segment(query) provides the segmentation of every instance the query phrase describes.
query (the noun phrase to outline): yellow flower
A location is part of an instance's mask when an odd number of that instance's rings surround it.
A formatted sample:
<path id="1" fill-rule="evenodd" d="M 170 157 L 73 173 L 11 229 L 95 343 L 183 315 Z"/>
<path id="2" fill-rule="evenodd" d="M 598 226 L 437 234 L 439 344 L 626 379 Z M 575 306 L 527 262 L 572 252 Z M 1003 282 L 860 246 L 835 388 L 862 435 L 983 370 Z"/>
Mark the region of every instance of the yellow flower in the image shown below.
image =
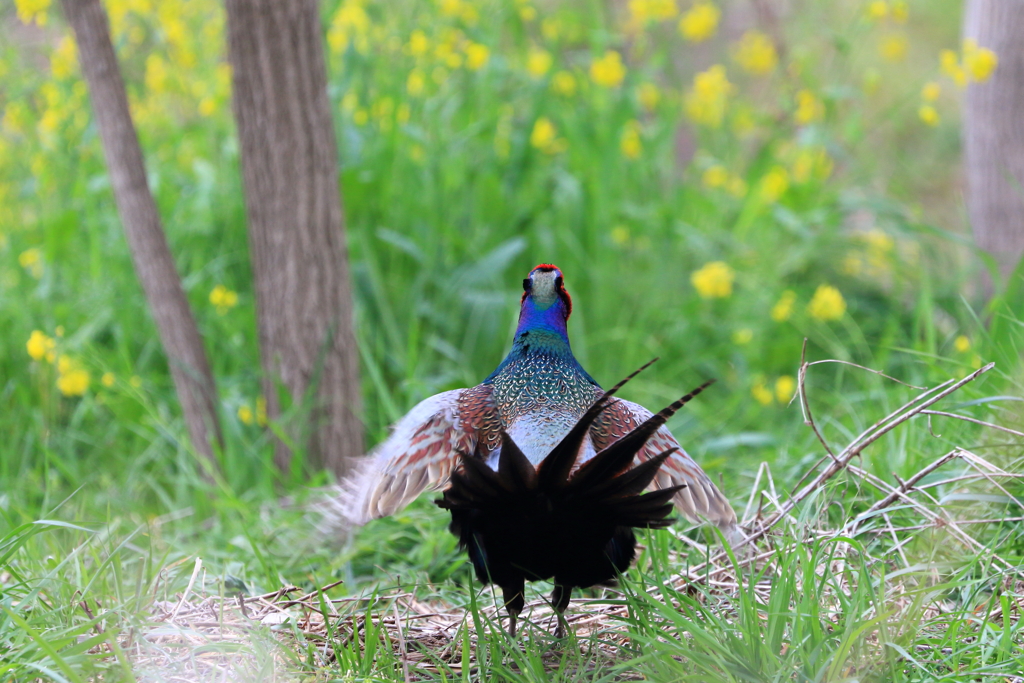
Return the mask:
<path id="1" fill-rule="evenodd" d="M 733 92 L 734 86 L 728 81 L 725 68 L 720 65 L 715 65 L 706 70 L 695 75 L 693 87 L 686 95 L 684 99 L 684 108 L 687 115 L 694 122 L 716 128 L 720 126 L 724 116 L 729 95 Z"/>
<path id="2" fill-rule="evenodd" d="M 776 202 L 785 193 L 789 186 L 789 173 L 783 166 L 773 166 L 760 181 L 760 194 L 763 199 L 770 203 Z"/>
<path id="3" fill-rule="evenodd" d="M 40 26 L 46 25 L 47 21 L 47 10 L 50 5 L 50 0 L 15 0 L 18 17 L 24 23 L 28 24 L 33 22 Z"/>
<path id="4" fill-rule="evenodd" d="M 548 17 L 543 20 L 541 24 L 541 32 L 546 41 L 555 42 L 559 39 L 561 32 L 561 26 L 558 20 L 552 17 Z"/>
<path id="5" fill-rule="evenodd" d="M 168 70 L 166 64 L 162 58 L 155 54 L 151 54 L 146 58 L 144 80 L 147 90 L 155 94 L 163 93 L 167 90 L 168 76 Z"/>
<path id="6" fill-rule="evenodd" d="M 813 317 L 823 321 L 836 320 L 842 317 L 846 310 L 846 303 L 839 290 L 829 285 L 822 284 L 818 287 L 808 306 L 808 313 Z"/>
<path id="7" fill-rule="evenodd" d="M 261 396 L 256 399 L 255 417 L 257 425 L 261 427 L 266 426 L 267 422 L 266 401 L 264 397 Z"/>
<path id="8" fill-rule="evenodd" d="M 63 325 L 58 325 L 55 329 L 55 336 L 62 339 L 65 335 L 65 329 Z"/>
<path id="9" fill-rule="evenodd" d="M 522 4 L 519 8 L 518 13 L 523 22 L 531 22 L 536 19 L 537 13 L 536 8 L 528 4 Z"/>
<path id="10" fill-rule="evenodd" d="M 741 346 L 748 344 L 753 338 L 753 331 L 748 328 L 740 328 L 742 329 L 735 330 L 732 335 L 732 340 L 734 344 Z"/>
<path id="11" fill-rule="evenodd" d="M 775 387 L 775 396 L 779 403 L 788 403 L 794 395 L 796 388 L 796 382 L 792 376 L 785 375 L 780 377 L 776 380 Z"/>
<path id="12" fill-rule="evenodd" d="M 422 30 L 418 29 L 413 31 L 405 48 L 408 53 L 416 58 L 424 55 L 429 51 L 430 45 L 430 41 Z"/>
<path id="13" fill-rule="evenodd" d="M 907 3 L 901 0 L 895 0 L 892 4 L 891 15 L 894 22 L 899 23 L 905 23 L 909 16 L 909 9 Z"/>
<path id="14" fill-rule="evenodd" d="M 722 166 L 717 164 L 706 169 L 702 176 L 702 183 L 705 187 L 712 188 L 724 187 L 729 182 L 729 176 L 728 171 Z"/>
<path id="15" fill-rule="evenodd" d="M 369 119 L 369 114 L 365 108 L 357 108 L 353 113 L 353 121 L 356 125 L 361 126 L 365 125 Z"/>
<path id="16" fill-rule="evenodd" d="M 787 320 L 791 317 L 796 299 L 796 293 L 791 290 L 784 290 L 779 299 L 772 308 L 770 314 L 772 319 L 777 322 L 783 322 Z"/>
<path id="17" fill-rule="evenodd" d="M 422 145 L 414 144 L 409 149 L 409 156 L 412 161 L 419 163 L 423 161 L 425 157 L 425 151 Z"/>
<path id="18" fill-rule="evenodd" d="M 624 156 L 630 159 L 637 159 L 641 155 L 642 149 L 642 143 L 640 135 L 641 127 L 639 122 L 635 120 L 630 120 L 625 126 L 621 135 L 620 142 L 620 149 Z"/>
<path id="19" fill-rule="evenodd" d="M 930 126 L 936 126 L 939 124 L 940 118 L 935 108 L 929 104 L 924 104 L 919 107 L 918 114 L 921 121 Z"/>
<path id="20" fill-rule="evenodd" d="M 210 303 L 216 307 L 218 314 L 224 314 L 238 303 L 238 296 L 236 292 L 228 289 L 222 285 L 218 285 L 214 287 L 209 296 Z"/>
<path id="21" fill-rule="evenodd" d="M 129 382 L 130 386 L 137 389 L 141 387 L 143 383 L 141 378 L 136 375 L 130 376 Z"/>
<path id="22" fill-rule="evenodd" d="M 75 43 L 71 36 L 66 36 L 62 38 L 57 47 L 51 55 L 50 61 L 51 71 L 56 79 L 64 79 L 71 75 L 77 67 L 77 52 Z"/>
<path id="23" fill-rule="evenodd" d="M 461 15 L 461 7 L 462 3 L 461 0 L 443 0 L 439 3 L 441 12 L 444 16 L 454 17 Z"/>
<path id="24" fill-rule="evenodd" d="M 967 82 L 967 72 L 960 64 L 957 54 L 952 50 L 947 49 L 940 52 L 940 66 L 941 70 L 953 79 L 957 86 L 963 87 Z"/>
<path id="25" fill-rule="evenodd" d="M 963 63 L 970 77 L 977 82 L 984 82 L 991 76 L 998 64 L 998 57 L 992 50 L 985 48 L 979 48 L 974 40 L 966 39 L 963 46 Z"/>
<path id="26" fill-rule="evenodd" d="M 894 33 L 886 36 L 882 38 L 879 44 L 879 52 L 882 57 L 888 61 L 893 62 L 899 62 L 904 60 L 907 54 L 908 44 L 906 35 L 902 33 Z"/>
<path id="27" fill-rule="evenodd" d="M 58 377 L 57 384 L 58 389 L 64 396 L 83 396 L 90 384 L 90 376 L 87 370 L 79 369 L 73 369 L 66 373 L 62 374 Z"/>
<path id="28" fill-rule="evenodd" d="M 862 234 L 861 238 L 868 246 L 870 251 L 882 255 L 892 252 L 895 246 L 895 240 L 888 234 L 879 228 L 874 228 Z"/>
<path id="29" fill-rule="evenodd" d="M 826 150 L 822 147 L 802 148 L 793 163 L 791 170 L 793 181 L 799 184 L 805 183 L 813 177 L 822 180 L 828 179 L 833 167 L 833 163 Z"/>
<path id="30" fill-rule="evenodd" d="M 551 87 L 556 93 L 565 97 L 570 97 L 575 94 L 577 86 L 575 77 L 568 71 L 563 70 L 554 74 L 552 78 Z"/>
<path id="31" fill-rule="evenodd" d="M 732 287 L 735 276 L 733 269 L 724 262 L 720 261 L 708 263 L 698 270 L 691 274 L 691 281 L 700 296 L 705 299 L 716 298 L 724 298 L 730 296 L 732 292 Z"/>
<path id="32" fill-rule="evenodd" d="M 637 91 L 637 96 L 640 103 L 643 108 L 648 111 L 653 111 L 657 106 L 661 98 L 660 92 L 657 86 L 653 83 L 646 82 L 640 85 Z"/>
<path id="33" fill-rule="evenodd" d="M 867 251 L 872 267 L 877 269 L 881 268 L 888 269 L 889 255 L 896 246 L 896 242 L 887 232 L 876 227 L 873 227 L 862 234 L 860 238 L 867 246 Z"/>
<path id="34" fill-rule="evenodd" d="M 612 229 L 610 235 L 613 243 L 619 246 L 627 245 L 630 239 L 630 233 L 628 228 L 619 224 Z"/>
<path id="35" fill-rule="evenodd" d="M 241 405 L 237 411 L 237 415 L 242 424 L 251 425 L 254 417 L 252 409 L 247 405 Z"/>
<path id="36" fill-rule="evenodd" d="M 590 75 L 592 80 L 597 84 L 606 87 L 616 87 L 620 85 L 624 79 L 626 72 L 626 68 L 622 62 L 621 56 L 617 51 L 611 50 L 607 50 L 604 56 L 599 59 L 593 61 L 590 67 Z"/>
<path id="37" fill-rule="evenodd" d="M 419 69 L 412 69 L 407 78 L 406 85 L 406 89 L 409 95 L 414 96 L 418 96 L 424 92 L 426 80 L 423 72 Z"/>
<path id="38" fill-rule="evenodd" d="M 411 116 L 411 106 L 407 103 L 404 102 L 399 105 L 396 111 L 396 121 L 400 124 L 404 124 L 408 122 Z"/>
<path id="39" fill-rule="evenodd" d="M 32 359 L 37 361 L 41 360 L 55 349 L 56 345 L 56 341 L 39 330 L 35 330 L 31 333 L 26 345 L 27 353 Z"/>
<path id="40" fill-rule="evenodd" d="M 959 335 L 954 342 L 954 347 L 958 353 L 965 353 L 970 350 L 971 346 L 971 341 L 967 336 L 963 335 Z"/>
<path id="41" fill-rule="evenodd" d="M 868 4 L 866 10 L 867 18 L 872 21 L 881 21 L 887 18 L 889 14 L 889 8 L 888 3 L 883 0 L 876 0 Z"/>
<path id="42" fill-rule="evenodd" d="M 824 116 L 824 105 L 821 100 L 814 95 L 810 90 L 803 89 L 798 92 L 796 97 L 797 107 L 794 117 L 796 122 L 801 125 L 806 125 L 821 120 Z"/>
<path id="43" fill-rule="evenodd" d="M 547 154 L 555 154 L 564 151 L 567 147 L 567 141 L 557 137 L 557 130 L 553 123 L 546 117 L 540 117 L 536 121 L 530 136 L 530 142 L 532 146 Z"/>
<path id="44" fill-rule="evenodd" d="M 488 48 L 484 45 L 477 43 L 470 43 L 466 48 L 466 66 L 471 70 L 475 71 L 480 69 L 488 63 L 490 53 Z"/>
<path id="45" fill-rule="evenodd" d="M 30 273 L 34 278 L 39 279 L 43 273 L 43 267 L 41 251 L 37 248 L 30 248 L 21 253 L 18 258 L 19 265 Z"/>
<path id="46" fill-rule="evenodd" d="M 851 252 L 845 256 L 842 262 L 841 267 L 842 272 L 847 275 L 856 276 L 860 275 L 864 269 L 864 261 L 860 254 L 856 252 Z"/>
<path id="47" fill-rule="evenodd" d="M 748 190 L 746 181 L 737 175 L 730 178 L 726 186 L 726 190 L 732 195 L 737 198 L 742 198 L 746 195 Z"/>
<path id="48" fill-rule="evenodd" d="M 934 102 L 941 96 L 941 86 L 936 82 L 932 81 L 925 84 L 926 85 L 922 88 L 921 97 L 926 102 Z"/>
<path id="49" fill-rule="evenodd" d="M 90 375 L 87 370 L 82 369 L 77 362 L 65 356 L 59 357 L 58 370 L 57 388 L 64 396 L 80 396 L 84 394 L 88 388 L 90 383 Z"/>
<path id="50" fill-rule="evenodd" d="M 550 53 L 542 49 L 530 49 L 527 59 L 527 70 L 531 76 L 538 78 L 542 77 L 548 73 L 553 63 L 553 59 Z"/>
<path id="51" fill-rule="evenodd" d="M 679 30 L 685 39 L 692 42 L 701 42 L 711 37 L 715 34 L 720 17 L 720 10 L 712 2 L 698 1 L 683 15 L 679 23 Z"/>
<path id="52" fill-rule="evenodd" d="M 105 372 L 101 377 L 101 383 L 104 387 L 108 388 L 113 387 L 116 382 L 116 378 L 113 372 Z"/>
<path id="53" fill-rule="evenodd" d="M 630 14 L 629 26 L 640 27 L 651 21 L 663 21 L 674 17 L 678 11 L 674 0 L 629 0 L 628 6 Z"/>
<path id="54" fill-rule="evenodd" d="M 759 377 L 752 386 L 751 391 L 752 396 L 763 406 L 767 406 L 772 404 L 774 400 L 773 392 L 767 387 L 763 377 Z"/>
<path id="55" fill-rule="evenodd" d="M 778 56 L 774 45 L 768 35 L 756 30 L 750 30 L 743 35 L 736 46 L 734 57 L 735 61 L 745 70 L 754 75 L 765 75 L 774 70 L 778 61 Z"/>
<path id="56" fill-rule="evenodd" d="M 368 35 L 371 21 L 368 14 L 359 2 L 354 0 L 345 0 L 339 7 L 332 20 L 327 32 L 327 40 L 330 50 L 336 54 L 344 52 L 355 38 L 355 46 L 360 52 L 365 51 L 368 45 Z"/>

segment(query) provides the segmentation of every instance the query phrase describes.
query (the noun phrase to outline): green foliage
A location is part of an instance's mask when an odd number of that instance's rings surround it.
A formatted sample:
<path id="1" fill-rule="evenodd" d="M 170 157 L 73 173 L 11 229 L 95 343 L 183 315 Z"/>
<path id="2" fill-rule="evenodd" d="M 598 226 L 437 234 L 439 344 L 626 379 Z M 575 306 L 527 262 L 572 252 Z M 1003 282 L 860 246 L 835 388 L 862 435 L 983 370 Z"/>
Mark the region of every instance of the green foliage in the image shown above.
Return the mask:
<path id="1" fill-rule="evenodd" d="M 503 0 L 386 3 L 330 0 L 323 8 L 363 370 L 365 422 L 371 442 L 417 401 L 438 391 L 475 384 L 500 362 L 514 326 L 519 279 L 537 262 L 560 265 L 575 303 L 569 335 L 589 373 L 608 385 L 656 355 L 663 360 L 629 386 L 628 398 L 658 408 L 709 376 L 722 380 L 670 423 L 676 435 L 740 506 L 761 462 L 769 461 L 780 490 L 790 489 L 822 452 L 790 398 L 804 337 L 810 360 L 833 358 L 859 363 L 915 385 L 932 385 L 995 359 L 998 371 L 964 389 L 946 409 L 1019 428 L 1021 322 L 1019 276 L 985 306 L 967 293 L 979 267 L 954 201 L 958 159 L 956 79 L 982 80 L 985 54 L 965 47 L 940 67 L 939 50 L 957 47 L 959 2 L 811 2 L 762 26 L 744 3 L 721 3 L 737 30 L 692 15 L 689 2 L 555 3 Z M 196 554 L 208 569 L 205 590 L 230 592 L 238 579 L 254 594 L 290 582 L 309 589 L 343 577 L 335 596 L 401 587 L 467 610 L 479 641 L 461 628 L 453 646 L 503 680 L 606 680 L 638 672 L 656 680 L 933 680 L 972 670 L 1008 675 L 1021 669 L 1019 622 L 1009 618 L 1020 591 L 974 554 L 924 533 L 903 549 L 930 574 L 896 611 L 883 545 L 854 552 L 842 572 L 815 573 L 837 544 L 814 544 L 778 557 L 767 602 L 742 589 L 726 607 L 718 595 L 659 586 L 689 552 L 675 537 L 655 534 L 617 601 L 629 607 L 620 659 L 608 664 L 596 654 L 608 633 L 582 638 L 581 649 L 557 648 L 538 623 L 519 650 L 475 607 L 485 600 L 446 526 L 446 517 L 427 500 L 367 527 L 342 550 L 317 537 L 297 508 L 323 473 L 275 472 L 260 397 L 254 306 L 220 5 L 188 0 L 110 0 L 106 4 L 157 203 L 217 378 L 226 437 L 221 474 L 209 479 L 187 443 L 165 362 L 124 242 L 85 89 L 65 26 L 48 3 L 0 3 L 0 436 L 0 679 L 135 680 L 116 635 L 143 624 L 156 605 L 184 591 Z M 830 444 L 843 444 L 914 394 L 912 390 L 847 365 L 812 367 L 807 384 L 816 420 Z M 953 446 L 980 444 L 1007 469 L 1019 468 L 1019 448 L 972 425 L 935 418 L 893 431 L 862 454 L 858 466 L 883 479 L 907 477 Z M 311 671 L 300 649 L 287 666 L 319 680 L 402 677 L 402 666 L 384 635 L 372 650 L 338 647 L 336 670 Z M 803 520 L 835 527 L 866 509 L 872 499 L 853 479 L 837 481 L 798 510 Z M 274 666 L 276 649 L 270 634 L 245 646 L 257 678 Z M 1015 561 L 1024 547 L 1019 532 L 1003 528 L 989 535 Z M 1006 505 L 946 487 L 936 492 L 999 514 Z M 469 679 L 471 670 L 436 661 L 442 679 Z M 936 616 L 923 607 L 941 592 L 950 610 Z M 973 616 L 981 603 L 1004 611 L 999 620 Z"/>

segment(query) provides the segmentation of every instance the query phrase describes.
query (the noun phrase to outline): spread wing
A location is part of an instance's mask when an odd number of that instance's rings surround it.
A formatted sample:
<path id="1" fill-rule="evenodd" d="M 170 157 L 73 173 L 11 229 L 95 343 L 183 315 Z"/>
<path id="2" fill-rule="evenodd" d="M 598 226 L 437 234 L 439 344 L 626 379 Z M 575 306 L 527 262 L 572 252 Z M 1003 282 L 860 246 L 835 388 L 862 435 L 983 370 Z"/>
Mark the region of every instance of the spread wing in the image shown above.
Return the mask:
<path id="1" fill-rule="evenodd" d="M 333 514 L 342 516 L 350 527 L 399 512 L 425 490 L 439 490 L 448 483 L 452 470 L 458 464 L 459 452 L 474 453 L 478 439 L 485 439 L 485 452 L 498 445 L 493 436 L 500 433 L 500 425 L 490 399 L 491 387 L 482 385 L 473 388 L 451 390 L 428 398 L 418 404 L 394 426 L 389 437 L 366 456 L 358 460 L 331 504 L 335 509 Z"/>
<path id="2" fill-rule="evenodd" d="M 636 464 L 641 463 L 671 448 L 679 449 L 665 461 L 651 485 L 654 490 L 682 485 L 687 485 L 675 495 L 673 501 L 679 512 L 692 522 L 710 522 L 728 532 L 733 532 L 736 525 L 736 516 L 729 502 L 704 472 L 680 446 L 666 426 L 661 426 L 637 455 Z M 590 432 L 597 452 L 602 450 L 651 416 L 651 412 L 641 405 L 620 399 L 616 401 L 604 411 Z"/>

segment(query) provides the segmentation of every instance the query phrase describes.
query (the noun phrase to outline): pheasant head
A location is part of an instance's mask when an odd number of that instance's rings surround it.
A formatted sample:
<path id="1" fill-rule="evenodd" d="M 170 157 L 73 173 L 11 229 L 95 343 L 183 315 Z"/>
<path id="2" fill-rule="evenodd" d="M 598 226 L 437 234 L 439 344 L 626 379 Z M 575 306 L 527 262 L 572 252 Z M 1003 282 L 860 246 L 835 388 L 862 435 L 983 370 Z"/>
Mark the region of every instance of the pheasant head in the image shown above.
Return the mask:
<path id="1" fill-rule="evenodd" d="M 518 339 L 523 333 L 539 329 L 560 334 L 566 338 L 566 323 L 572 311 L 572 300 L 564 286 L 563 275 L 558 267 L 550 264 L 542 264 L 535 267 L 523 281 L 524 292 L 522 296 L 519 323 L 516 335 Z"/>

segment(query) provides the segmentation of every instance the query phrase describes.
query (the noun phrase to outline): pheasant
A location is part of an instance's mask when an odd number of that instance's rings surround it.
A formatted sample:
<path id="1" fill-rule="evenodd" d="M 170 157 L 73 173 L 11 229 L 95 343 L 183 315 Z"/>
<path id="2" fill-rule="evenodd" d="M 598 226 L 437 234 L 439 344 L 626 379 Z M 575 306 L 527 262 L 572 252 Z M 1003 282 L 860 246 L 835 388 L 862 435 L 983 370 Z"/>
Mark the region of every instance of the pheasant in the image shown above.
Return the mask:
<path id="1" fill-rule="evenodd" d="M 506 443 L 511 442 L 535 470 L 606 393 L 572 355 L 566 324 L 573 310 L 561 271 L 554 265 L 540 264 L 524 280 L 518 325 L 509 354 L 485 380 L 474 387 L 446 391 L 423 400 L 395 425 L 389 437 L 356 465 L 342 484 L 341 494 L 328 504 L 330 515 L 354 526 L 398 512 L 425 490 L 442 490 L 470 460 L 498 472 Z M 715 523 L 729 539 L 738 537 L 735 514 L 727 499 L 677 442 L 662 421 L 637 450 L 633 459 L 637 466 L 668 453 L 653 471 L 650 486 L 656 490 L 670 490 L 673 505 L 688 521 Z M 582 470 L 587 462 L 654 416 L 639 404 L 608 396 L 582 432 L 572 465 Z"/>
<path id="2" fill-rule="evenodd" d="M 451 511 L 451 530 L 468 554 L 480 581 L 500 586 L 509 619 L 509 635 L 515 638 L 517 618 L 524 606 L 524 581 L 555 580 L 551 599 L 558 621 L 555 637 L 565 635 L 565 612 L 574 588 L 614 583 L 618 574 L 627 570 L 635 555 L 636 539 L 632 528 L 659 528 L 670 525 L 671 498 L 687 485 L 679 485 L 644 493 L 662 465 L 677 449 L 673 447 L 631 468 L 634 458 L 650 437 L 677 410 L 712 382 L 708 382 L 647 420 L 577 468 L 579 449 L 593 423 L 610 404 L 615 392 L 637 372 L 599 397 L 536 469 L 504 429 L 497 471 L 490 468 L 480 456 L 461 453 L 461 466 L 452 474 L 450 486 L 435 504 Z"/>

